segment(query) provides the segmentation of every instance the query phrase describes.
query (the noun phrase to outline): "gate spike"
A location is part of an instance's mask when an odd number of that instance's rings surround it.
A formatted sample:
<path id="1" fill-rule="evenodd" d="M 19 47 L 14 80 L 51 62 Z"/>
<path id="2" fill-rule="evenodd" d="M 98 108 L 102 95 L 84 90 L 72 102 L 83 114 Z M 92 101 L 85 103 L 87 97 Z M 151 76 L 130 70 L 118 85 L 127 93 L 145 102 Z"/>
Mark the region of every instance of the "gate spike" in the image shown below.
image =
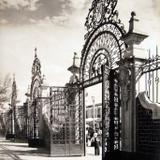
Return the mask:
<path id="1" fill-rule="evenodd" d="M 34 50 L 35 52 L 35 58 L 37 58 L 37 48 L 36 46 Z"/>
<path id="2" fill-rule="evenodd" d="M 156 57 L 158 60 L 158 46 L 156 44 Z"/>

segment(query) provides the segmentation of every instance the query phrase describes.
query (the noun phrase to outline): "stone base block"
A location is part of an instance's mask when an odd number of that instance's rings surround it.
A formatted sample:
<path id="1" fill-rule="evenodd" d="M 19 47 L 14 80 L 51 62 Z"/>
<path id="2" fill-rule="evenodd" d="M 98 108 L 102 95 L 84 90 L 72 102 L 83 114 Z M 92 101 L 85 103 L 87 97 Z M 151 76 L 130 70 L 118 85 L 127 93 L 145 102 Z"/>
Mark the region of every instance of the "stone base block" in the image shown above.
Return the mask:
<path id="1" fill-rule="evenodd" d="M 15 134 L 7 133 L 6 136 L 6 140 L 16 139 L 15 138 Z"/>
<path id="2" fill-rule="evenodd" d="M 28 139 L 29 148 L 30 147 L 38 147 L 36 148 L 44 147 L 44 140 L 37 138 L 35 139 Z"/>
<path id="3" fill-rule="evenodd" d="M 110 153 L 107 153 L 105 159 L 102 160 L 160 160 L 160 153 L 145 153 L 131 152 L 115 151 L 114 151 Z"/>

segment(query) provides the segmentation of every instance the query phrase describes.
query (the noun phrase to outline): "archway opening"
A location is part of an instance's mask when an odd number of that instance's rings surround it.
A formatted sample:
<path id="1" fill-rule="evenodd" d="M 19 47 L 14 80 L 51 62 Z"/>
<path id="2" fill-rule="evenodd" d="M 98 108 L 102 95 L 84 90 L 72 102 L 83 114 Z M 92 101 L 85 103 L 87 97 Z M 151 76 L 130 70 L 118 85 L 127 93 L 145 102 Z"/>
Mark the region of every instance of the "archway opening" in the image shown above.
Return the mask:
<path id="1" fill-rule="evenodd" d="M 86 114 L 85 121 L 86 131 L 85 129 L 86 135 L 86 155 L 89 156 L 99 156 L 99 159 L 101 159 L 102 151 L 102 83 L 99 83 L 92 86 L 85 88 L 85 108 Z"/>

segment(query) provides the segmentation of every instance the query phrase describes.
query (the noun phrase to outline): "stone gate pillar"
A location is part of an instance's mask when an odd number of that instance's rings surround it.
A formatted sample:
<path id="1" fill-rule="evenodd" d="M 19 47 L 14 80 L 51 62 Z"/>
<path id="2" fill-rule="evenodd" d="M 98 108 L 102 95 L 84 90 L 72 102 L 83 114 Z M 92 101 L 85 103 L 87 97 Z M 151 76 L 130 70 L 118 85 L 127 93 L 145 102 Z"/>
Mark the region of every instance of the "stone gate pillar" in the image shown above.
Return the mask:
<path id="1" fill-rule="evenodd" d="M 43 82 L 43 80 L 41 72 L 41 64 L 39 59 L 37 55 L 37 48 L 35 48 L 35 54 L 33 63 L 32 68 L 32 77 L 31 84 L 30 93 L 28 96 L 30 97 L 28 109 L 28 125 L 29 129 L 28 142 L 30 147 L 41 146 L 43 146 L 43 128 L 42 111 L 42 99 L 41 101 L 42 93 L 41 86 Z"/>
<path id="2" fill-rule="evenodd" d="M 79 70 L 78 61 L 79 59 L 76 52 L 74 52 L 73 63 L 68 69 L 72 74 L 70 78 L 70 80 L 67 86 L 67 87 L 71 89 L 69 97 L 71 97 L 72 93 L 74 96 L 73 95 L 71 99 L 68 100 L 71 102 L 68 102 L 72 105 L 70 105 L 70 109 L 73 113 L 72 112 L 72 116 L 70 116 L 70 121 L 75 123 L 75 127 L 74 125 L 75 130 L 71 132 L 74 132 L 74 134 L 72 138 L 74 139 L 76 144 L 79 144 L 80 142 L 80 128 L 79 121 L 80 119 L 79 114 L 80 116 L 79 111 L 79 91 L 78 86 L 79 76 L 78 78 Z"/>
<path id="3" fill-rule="evenodd" d="M 136 61 L 136 57 L 135 55 L 137 51 L 136 46 L 140 44 L 140 43 L 148 36 L 143 34 L 135 32 L 134 27 L 134 25 L 135 21 L 139 21 L 133 17 L 135 17 L 135 13 L 133 11 L 131 14 L 131 18 L 129 22 L 129 29 L 128 33 L 124 35 L 121 39 L 127 44 L 127 48 L 123 58 L 120 62 L 120 78 L 121 94 L 122 118 L 122 151 L 131 152 L 136 152 L 136 70 L 135 65 Z"/>

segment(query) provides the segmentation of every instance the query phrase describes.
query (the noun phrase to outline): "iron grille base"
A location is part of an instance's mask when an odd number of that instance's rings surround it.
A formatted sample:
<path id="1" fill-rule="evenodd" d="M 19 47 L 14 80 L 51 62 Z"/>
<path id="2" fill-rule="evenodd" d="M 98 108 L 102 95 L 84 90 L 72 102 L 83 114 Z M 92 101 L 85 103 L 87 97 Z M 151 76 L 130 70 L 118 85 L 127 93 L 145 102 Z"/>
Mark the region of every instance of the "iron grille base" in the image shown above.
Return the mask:
<path id="1" fill-rule="evenodd" d="M 114 152 L 107 153 L 104 160 L 159 160 L 160 158 L 160 154 L 148 153 L 131 152 L 117 151 L 112 151 Z"/>
<path id="2" fill-rule="evenodd" d="M 15 138 L 15 134 L 8 134 L 10 133 L 6 134 L 6 140 L 16 139 Z"/>
<path id="3" fill-rule="evenodd" d="M 37 138 L 35 139 L 28 139 L 28 143 L 29 147 L 38 147 L 36 148 L 44 147 L 44 140 Z"/>

